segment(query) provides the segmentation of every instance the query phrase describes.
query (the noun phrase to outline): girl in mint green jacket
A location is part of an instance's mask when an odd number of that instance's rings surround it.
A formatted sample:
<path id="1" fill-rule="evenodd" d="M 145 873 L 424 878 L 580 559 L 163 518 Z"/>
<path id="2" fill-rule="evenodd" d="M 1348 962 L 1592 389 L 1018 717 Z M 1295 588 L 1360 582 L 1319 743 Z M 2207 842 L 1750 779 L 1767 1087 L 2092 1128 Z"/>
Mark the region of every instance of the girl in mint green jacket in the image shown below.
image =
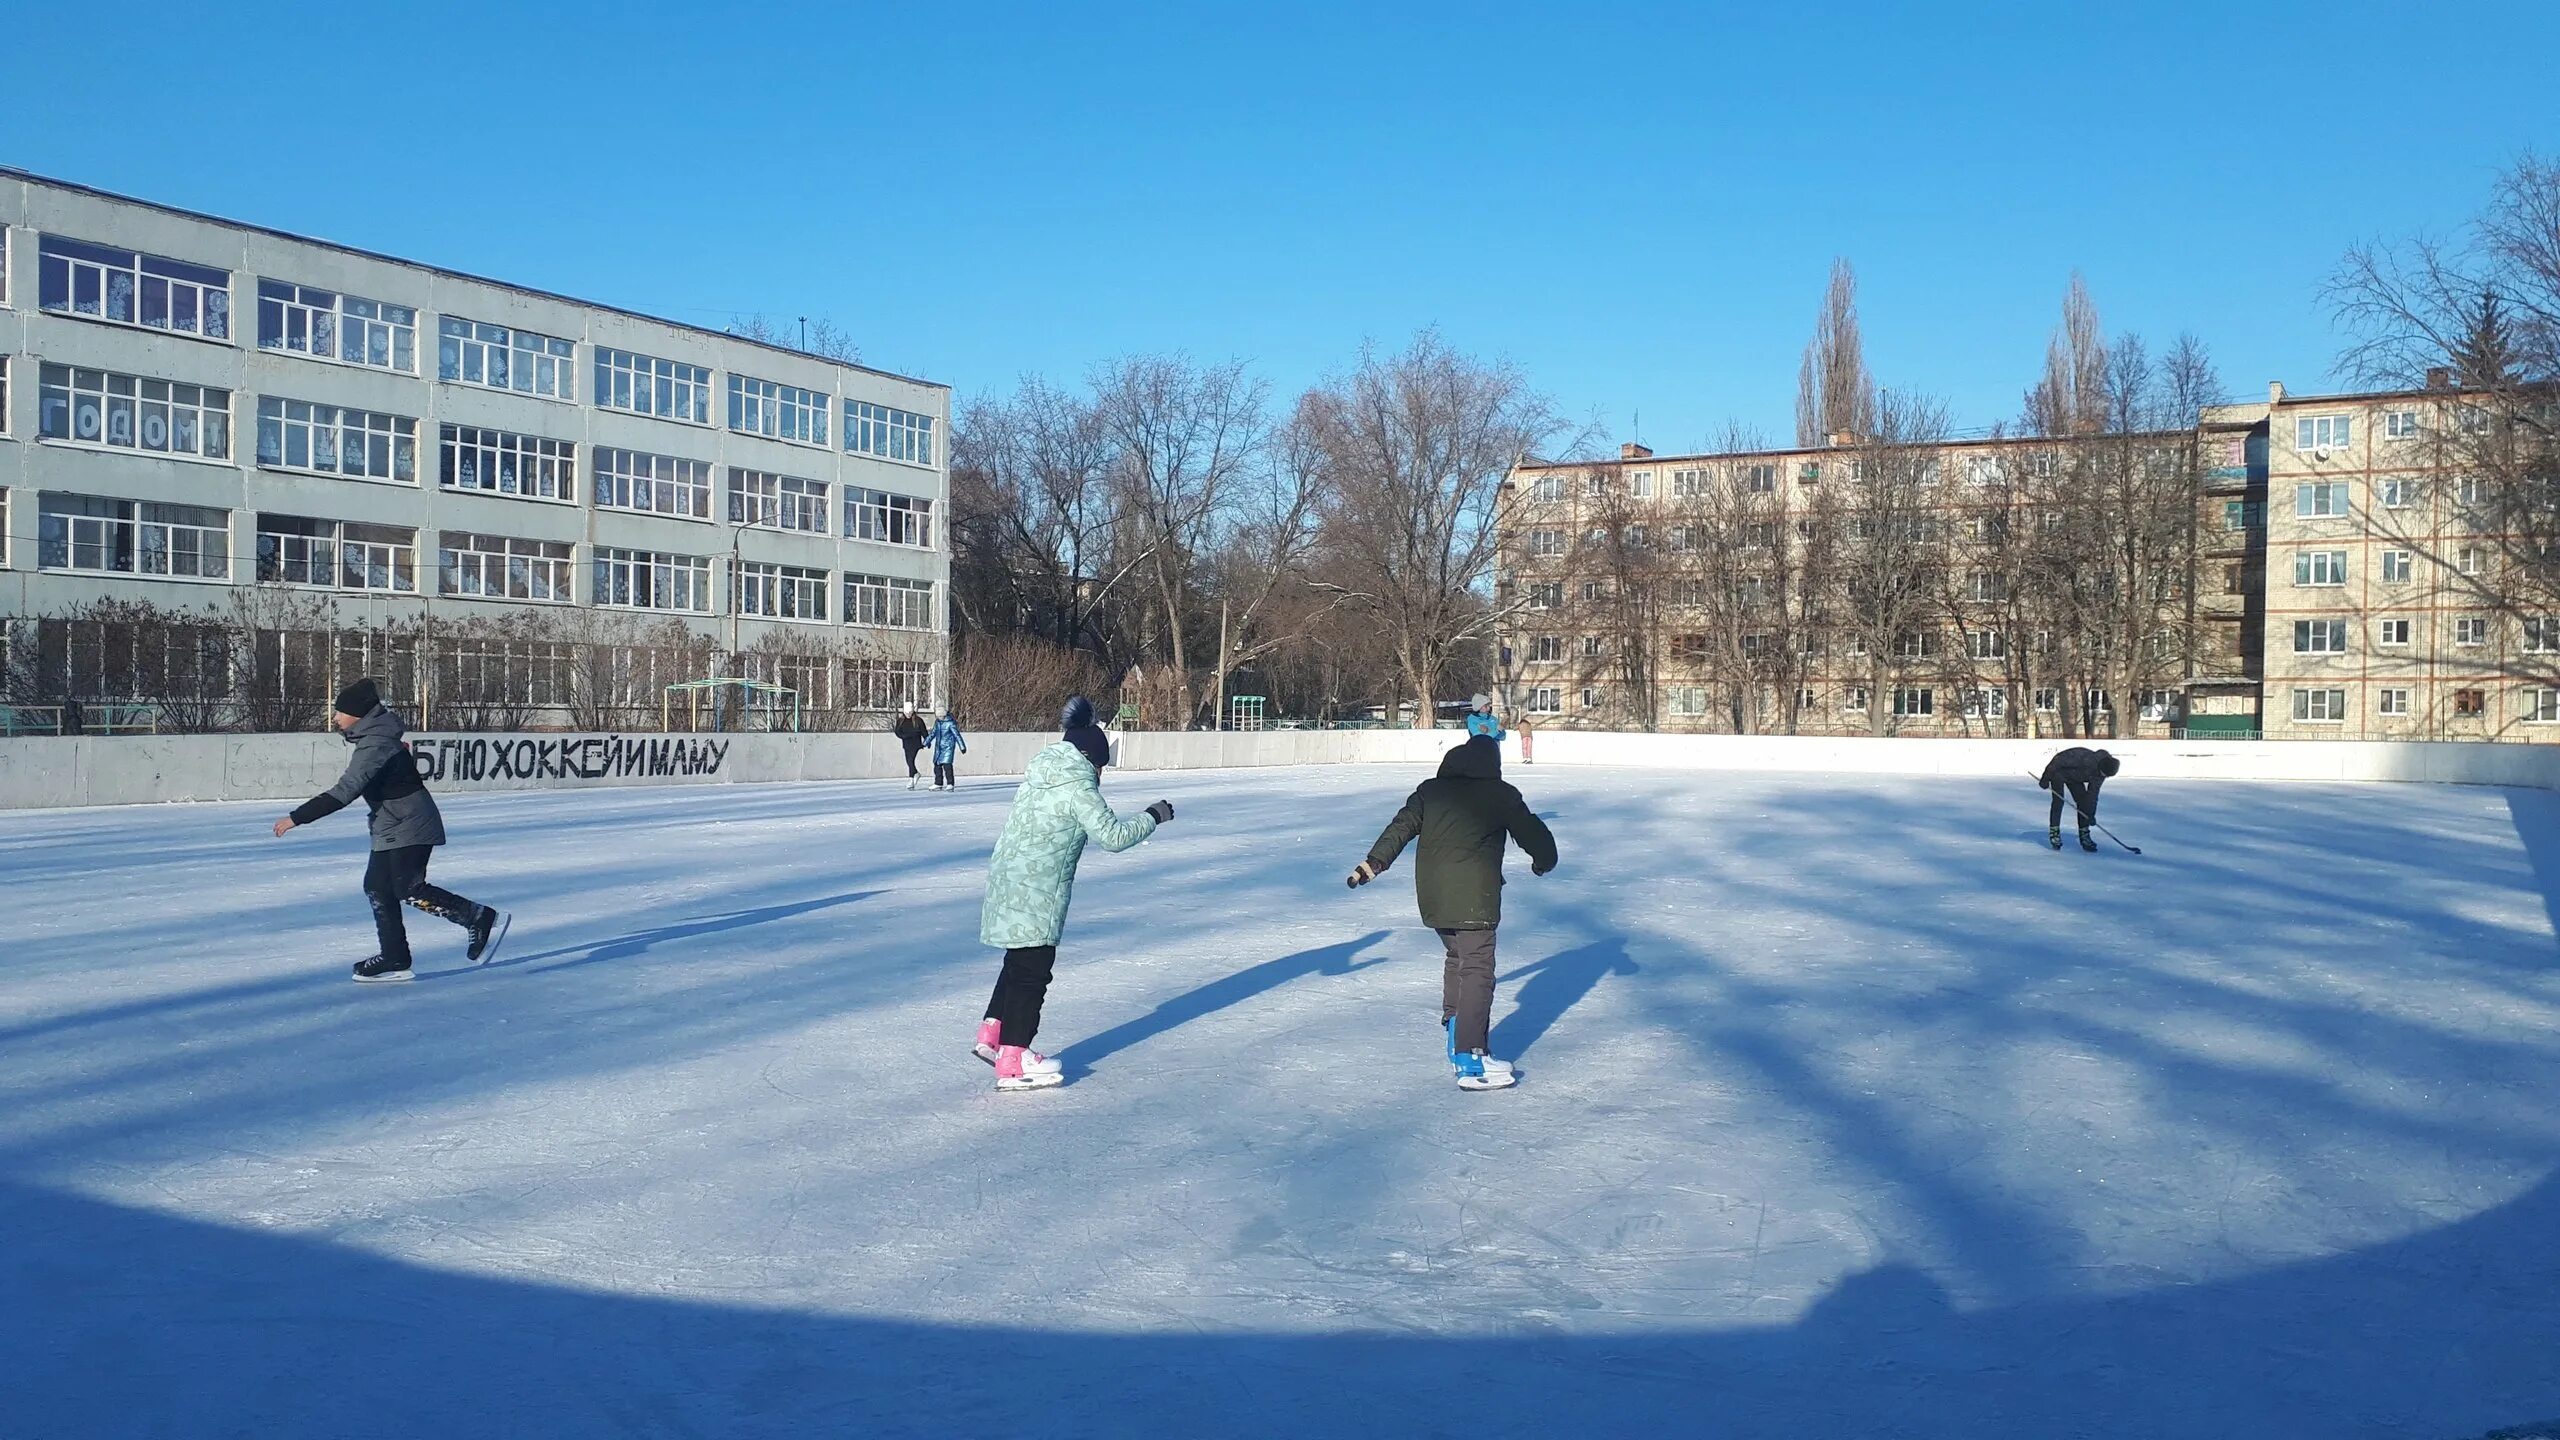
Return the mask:
<path id="1" fill-rule="evenodd" d="M 973 1050 L 996 1066 L 999 1091 L 1045 1088 L 1062 1082 L 1057 1062 L 1027 1050 L 1037 1028 L 1071 899 L 1075 873 L 1088 838 L 1115 853 L 1138 845 L 1175 814 L 1170 803 L 1159 799 L 1138 815 L 1118 817 L 1101 798 L 1096 767 L 1074 744 L 1061 740 L 1042 749 L 1030 762 L 991 860 L 982 915 L 982 941 L 1006 953 Z"/>

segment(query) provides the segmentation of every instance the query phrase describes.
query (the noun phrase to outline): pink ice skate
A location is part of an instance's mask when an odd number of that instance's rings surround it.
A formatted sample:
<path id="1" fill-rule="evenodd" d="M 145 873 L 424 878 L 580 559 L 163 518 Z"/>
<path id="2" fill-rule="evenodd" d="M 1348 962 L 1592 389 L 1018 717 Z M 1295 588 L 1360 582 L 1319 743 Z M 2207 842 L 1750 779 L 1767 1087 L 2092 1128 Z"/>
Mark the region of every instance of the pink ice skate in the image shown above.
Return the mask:
<path id="1" fill-rule="evenodd" d="M 995 1054 L 996 1088 L 999 1092 L 1027 1090 L 1056 1086 L 1064 1082 L 1058 1063 L 1021 1047 L 1000 1046 Z"/>

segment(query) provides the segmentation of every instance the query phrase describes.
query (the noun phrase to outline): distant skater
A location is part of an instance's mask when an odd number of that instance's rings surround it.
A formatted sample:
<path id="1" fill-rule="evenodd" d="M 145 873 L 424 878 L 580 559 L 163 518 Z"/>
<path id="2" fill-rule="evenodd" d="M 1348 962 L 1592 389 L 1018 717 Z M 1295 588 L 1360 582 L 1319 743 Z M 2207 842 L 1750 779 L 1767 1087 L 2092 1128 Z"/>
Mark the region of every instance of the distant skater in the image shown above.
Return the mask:
<path id="1" fill-rule="evenodd" d="M 339 782 L 273 824 L 276 837 L 340 810 L 361 795 L 368 808 L 372 849 L 363 884 L 374 918 L 380 951 L 353 966 L 353 978 L 360 982 L 408 981 L 412 973 L 412 958 L 401 910 L 404 903 L 462 926 L 469 932 L 468 958 L 476 962 L 493 955 L 503 936 L 503 914 L 427 882 L 426 873 L 433 848 L 447 842 L 439 809 L 417 774 L 411 754 L 402 741 L 406 725 L 381 702 L 375 680 L 356 680 L 338 695 L 330 719 L 355 752 Z"/>
<path id="2" fill-rule="evenodd" d="M 892 732 L 902 745 L 911 791 L 922 782 L 918 767 L 918 757 L 926 742 L 928 734 L 927 724 L 917 712 L 913 700 L 903 703 L 899 717 L 892 725 Z"/>
<path id="3" fill-rule="evenodd" d="M 930 733 L 933 755 L 934 779 L 933 788 L 937 791 L 956 789 L 955 755 L 967 752 L 967 744 L 950 711 L 945 708 Z"/>
<path id="4" fill-rule="evenodd" d="M 1442 1031 L 1458 1086 L 1471 1090 L 1504 1089 L 1517 1081 L 1511 1065 L 1486 1053 L 1496 973 L 1496 933 L 1501 917 L 1502 867 L 1507 837 L 1530 857 L 1532 875 L 1545 876 L 1559 863 L 1555 838 L 1514 787 L 1501 779 L 1499 747 L 1492 737 L 1478 734 L 1446 752 L 1436 777 L 1418 786 L 1378 838 L 1365 861 L 1351 872 L 1346 883 L 1357 889 L 1387 870 L 1410 841 L 1420 838 L 1415 887 L 1422 922 L 1436 931 L 1445 945 Z"/>
<path id="5" fill-rule="evenodd" d="M 1484 736 L 1498 742 L 1505 738 L 1506 733 L 1498 717 L 1493 713 L 1493 699 L 1485 693 L 1477 693 L 1472 697 L 1470 709 L 1465 721 L 1465 728 L 1469 736 Z"/>
<path id="6" fill-rule="evenodd" d="M 2076 809 L 2078 843 L 2084 851 L 2093 853 L 2098 849 L 2089 832 L 2095 820 L 2099 791 L 2106 779 L 2118 774 L 2121 762 L 2106 750 L 2072 746 L 2054 755 L 2039 778 L 2039 785 L 2051 793 L 2048 837 L 2049 847 L 2058 850 L 2063 846 L 2059 822 L 2067 789 Z"/>
<path id="7" fill-rule="evenodd" d="M 982 915 L 982 942 L 1004 951 L 1001 969 L 972 1049 L 995 1066 L 997 1091 L 1031 1090 L 1062 1084 L 1059 1064 L 1029 1049 L 1040 1021 L 1082 854 L 1088 839 L 1115 853 L 1138 845 L 1175 816 L 1171 803 L 1160 799 L 1133 816 L 1118 817 L 1100 795 L 1097 766 L 1076 744 L 1064 738 L 1042 749 L 1031 759 L 990 862 Z"/>

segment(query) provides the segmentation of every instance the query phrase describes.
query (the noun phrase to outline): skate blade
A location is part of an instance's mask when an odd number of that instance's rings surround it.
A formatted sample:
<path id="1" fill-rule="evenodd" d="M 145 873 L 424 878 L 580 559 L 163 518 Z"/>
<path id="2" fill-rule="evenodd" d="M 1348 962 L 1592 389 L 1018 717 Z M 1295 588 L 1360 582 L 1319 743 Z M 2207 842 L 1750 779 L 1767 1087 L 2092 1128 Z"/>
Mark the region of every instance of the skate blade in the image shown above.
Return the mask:
<path id="1" fill-rule="evenodd" d="M 499 920 L 482 955 L 476 964 L 484 967 L 494 962 L 504 942 L 512 921 L 511 912 L 501 912 Z"/>
<path id="2" fill-rule="evenodd" d="M 414 977 L 411 970 L 404 969 L 371 975 L 356 974 L 352 977 L 357 983 L 376 984 L 408 982 Z"/>
<path id="3" fill-rule="evenodd" d="M 1033 1077 L 1025 1077 L 1016 1081 L 999 1080 L 995 1088 L 998 1093 L 1019 1093 L 1057 1087 L 1063 1084 L 1063 1075 L 1048 1075 Z"/>

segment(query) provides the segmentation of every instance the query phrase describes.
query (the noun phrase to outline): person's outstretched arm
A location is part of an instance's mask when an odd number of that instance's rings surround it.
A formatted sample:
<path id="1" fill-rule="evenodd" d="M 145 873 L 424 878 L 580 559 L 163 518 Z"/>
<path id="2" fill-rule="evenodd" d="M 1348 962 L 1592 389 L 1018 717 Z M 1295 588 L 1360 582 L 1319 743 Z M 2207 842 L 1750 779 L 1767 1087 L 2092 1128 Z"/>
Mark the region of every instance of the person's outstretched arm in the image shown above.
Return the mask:
<path id="1" fill-rule="evenodd" d="M 1543 875 L 1553 870 L 1559 862 L 1557 846 L 1551 830 L 1530 808 L 1515 787 L 1504 785 L 1509 797 L 1503 819 L 1511 837 L 1531 859 L 1533 875 Z"/>
<path id="2" fill-rule="evenodd" d="M 1416 789 L 1376 839 L 1364 861 L 1352 871 L 1346 883 L 1354 889 L 1387 870 L 1419 832 L 1423 809 L 1421 791 Z"/>
<path id="3" fill-rule="evenodd" d="M 377 735 L 358 739 L 346 771 L 332 787 L 300 805 L 273 828 L 279 837 L 289 829 L 316 821 L 344 808 L 358 797 L 384 767 L 396 760 L 408 761 L 407 748 L 395 737 Z"/>
<path id="4" fill-rule="evenodd" d="M 1111 852 L 1125 851 L 1147 839 L 1173 812 L 1169 802 L 1159 800 L 1142 812 L 1126 817 L 1115 815 L 1097 789 L 1079 790 L 1074 803 L 1074 817 L 1091 840 Z"/>

